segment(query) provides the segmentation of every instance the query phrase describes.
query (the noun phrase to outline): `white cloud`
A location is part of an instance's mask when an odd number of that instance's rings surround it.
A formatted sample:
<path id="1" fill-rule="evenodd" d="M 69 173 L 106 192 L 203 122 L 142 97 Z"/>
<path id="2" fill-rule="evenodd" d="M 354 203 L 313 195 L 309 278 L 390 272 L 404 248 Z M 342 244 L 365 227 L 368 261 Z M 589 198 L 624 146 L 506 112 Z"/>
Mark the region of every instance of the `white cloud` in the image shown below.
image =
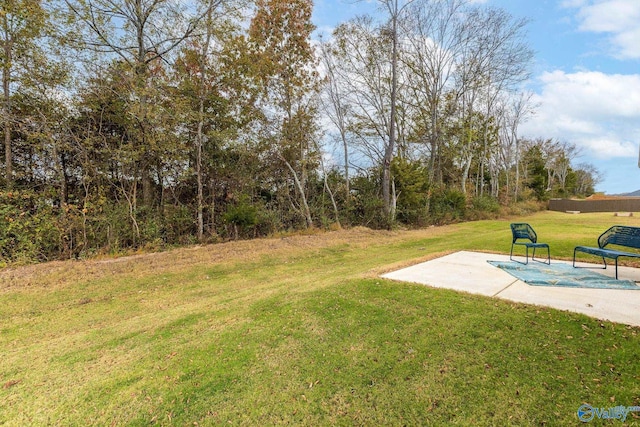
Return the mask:
<path id="1" fill-rule="evenodd" d="M 609 34 L 608 40 L 613 50 L 612 56 L 622 59 L 640 59 L 640 22 L 640 0 L 568 0 L 561 3 L 565 8 L 578 8 L 579 31 Z"/>
<path id="2" fill-rule="evenodd" d="M 567 8 L 576 8 L 584 6 L 587 2 L 589 0 L 564 0 L 560 2 L 560 7 Z"/>
<path id="3" fill-rule="evenodd" d="M 578 15 L 581 21 L 580 25 L 580 29 L 584 31 L 601 32 L 611 32 L 615 33 L 626 30 L 635 28 L 637 25 L 637 19 L 640 14 L 640 3 L 635 0 L 605 0 L 580 7 Z"/>
<path id="4" fill-rule="evenodd" d="M 605 136 L 601 137 L 585 138 L 581 141 L 581 146 L 591 152 L 601 153 L 602 151 L 606 149 L 606 156 L 601 156 L 597 158 L 604 158 L 602 159 L 615 158 L 635 158 L 637 155 L 637 144 L 630 141 L 621 141 L 617 139 L 615 134 L 610 137 Z"/>
<path id="5" fill-rule="evenodd" d="M 542 89 L 533 101 L 539 104 L 538 113 L 522 126 L 523 134 L 529 137 L 554 138 L 574 143 L 583 149 L 584 154 L 598 158 L 631 157 L 637 156 L 637 144 L 640 139 L 640 75 L 609 75 L 598 72 L 586 72 L 566 73 L 562 71 L 543 73 L 540 79 Z"/>
<path id="6" fill-rule="evenodd" d="M 612 39 L 614 44 L 618 46 L 620 49 L 617 56 L 623 59 L 640 59 L 640 17 L 638 27 L 616 34 Z"/>
<path id="7" fill-rule="evenodd" d="M 637 120 L 640 116 L 640 75 L 605 74 L 600 72 L 577 72 L 569 74 L 561 71 L 543 73 L 540 79 L 544 87 L 543 94 L 573 111 L 578 112 L 586 117 L 593 119 L 622 118 L 627 117 Z"/>

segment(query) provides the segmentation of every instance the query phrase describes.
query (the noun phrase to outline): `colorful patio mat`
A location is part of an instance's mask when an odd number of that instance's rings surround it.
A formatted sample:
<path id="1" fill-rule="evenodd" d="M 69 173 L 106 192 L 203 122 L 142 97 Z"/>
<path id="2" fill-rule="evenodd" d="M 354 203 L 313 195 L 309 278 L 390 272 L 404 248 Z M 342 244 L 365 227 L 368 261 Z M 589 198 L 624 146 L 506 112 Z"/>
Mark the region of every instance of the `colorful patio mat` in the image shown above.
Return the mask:
<path id="1" fill-rule="evenodd" d="M 640 290 L 640 287 L 635 282 L 628 280 L 618 280 L 585 268 L 574 268 L 572 265 L 563 263 L 553 263 L 549 265 L 536 262 L 531 262 L 526 265 L 511 261 L 506 262 L 502 261 L 488 261 L 490 264 L 502 269 L 518 279 L 532 286 L 548 286 L 571 287 L 605 289 L 613 289 Z"/>

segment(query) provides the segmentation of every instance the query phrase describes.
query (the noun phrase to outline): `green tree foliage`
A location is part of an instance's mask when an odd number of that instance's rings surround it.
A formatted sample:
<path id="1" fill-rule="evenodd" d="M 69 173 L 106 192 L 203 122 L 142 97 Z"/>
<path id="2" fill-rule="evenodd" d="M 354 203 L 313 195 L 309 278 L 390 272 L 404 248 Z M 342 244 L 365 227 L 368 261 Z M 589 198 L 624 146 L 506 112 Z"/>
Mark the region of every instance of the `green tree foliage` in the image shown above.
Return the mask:
<path id="1" fill-rule="evenodd" d="M 307 228 L 314 224 L 309 206 L 307 182 L 309 171 L 317 166 L 316 133 L 316 116 L 315 95 L 318 90 L 317 73 L 315 69 L 316 60 L 309 40 L 314 27 L 311 22 L 312 2 L 308 0 L 287 1 L 283 0 L 257 0 L 256 5 L 257 9 L 249 28 L 249 35 L 254 49 L 258 70 L 257 76 L 261 85 L 263 101 L 270 101 L 263 110 L 264 116 L 264 142 L 273 162 L 280 162 L 291 177 L 295 190 L 299 196 L 297 207 L 304 218 Z"/>
<path id="2" fill-rule="evenodd" d="M 40 63 L 37 59 L 39 55 L 41 38 L 47 19 L 47 13 L 39 0 L 1 0 L 0 5 L 0 67 L 2 71 L 2 122 L 4 141 L 5 185 L 10 189 L 13 185 L 13 138 L 12 131 L 15 127 L 16 122 L 20 121 L 20 117 L 14 109 L 12 103 L 14 95 L 24 93 L 31 85 L 30 74 L 38 71 Z"/>
<path id="3" fill-rule="evenodd" d="M 39 261 L 45 261 L 60 254 L 64 236 L 55 220 L 56 216 L 55 211 L 43 194 L 31 191 L 5 191 L 0 193 L 0 267 L 10 263 L 19 263 Z"/>
<path id="4" fill-rule="evenodd" d="M 428 168 L 420 162 L 409 160 L 399 156 L 393 159 L 391 170 L 394 178 L 394 185 L 397 196 L 397 219 L 402 222 L 407 224 L 424 225 L 429 222 L 428 202 L 430 185 Z"/>
<path id="5" fill-rule="evenodd" d="M 258 219 L 257 215 L 258 211 L 257 207 L 246 197 L 242 197 L 235 205 L 229 205 L 227 211 L 224 215 L 224 221 L 233 227 L 233 237 L 237 240 L 240 232 L 246 233 L 249 230 L 257 225 Z"/>
<path id="6" fill-rule="evenodd" d="M 524 177 L 525 187 L 531 190 L 538 199 L 545 199 L 548 186 L 547 177 L 547 171 L 545 167 L 545 160 L 542 152 L 539 146 L 533 146 L 525 152 L 523 157 L 524 171 Z"/>
<path id="7" fill-rule="evenodd" d="M 254 5 L 216 0 L 69 0 L 46 3 L 33 0 L 3 2 L 0 11 L 0 64 L 3 70 L 1 185 L 10 188 L 0 194 L 0 264 L 86 256 L 225 239 L 251 238 L 285 230 L 363 225 L 369 227 L 422 226 L 498 215 L 501 202 L 515 195 L 523 199 L 589 195 L 600 177 L 592 165 L 575 165 L 576 151 L 574 145 L 551 140 L 518 140 L 516 127 L 527 109 L 516 85 L 526 73 L 529 50 L 521 41 L 523 22 L 487 5 L 455 0 L 384 1 L 387 13 L 382 22 L 365 15 L 338 26 L 332 39 L 322 45 L 322 63 L 312 42 L 311 0 L 257 0 Z M 333 104 L 328 121 L 319 111 L 319 91 L 326 80 L 325 99 Z M 329 153 L 329 134 L 339 135 L 340 154 Z M 326 127 L 329 121 L 339 128 L 335 133 Z M 509 106 L 520 99 L 517 111 Z"/>
<path id="8" fill-rule="evenodd" d="M 442 187 L 437 189 L 433 193 L 430 205 L 430 210 L 431 220 L 436 224 L 442 224 L 459 221 L 465 218 L 467 208 L 466 195 L 458 189 Z"/>

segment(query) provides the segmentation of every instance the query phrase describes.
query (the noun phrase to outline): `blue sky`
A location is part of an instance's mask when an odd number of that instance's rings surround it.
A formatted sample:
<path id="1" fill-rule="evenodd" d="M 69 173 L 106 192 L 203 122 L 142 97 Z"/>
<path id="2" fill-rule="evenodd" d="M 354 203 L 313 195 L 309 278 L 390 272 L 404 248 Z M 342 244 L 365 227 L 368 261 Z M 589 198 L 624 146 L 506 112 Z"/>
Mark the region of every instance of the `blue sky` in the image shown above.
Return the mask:
<path id="1" fill-rule="evenodd" d="M 551 138 L 572 143 L 580 149 L 581 155 L 574 163 L 592 163 L 604 176 L 595 189 L 610 194 L 630 192 L 640 189 L 640 169 L 638 165 L 640 142 L 640 0 L 472 0 L 476 2 L 503 8 L 517 18 L 528 18 L 530 22 L 527 28 L 530 45 L 536 53 L 528 88 L 534 92 L 533 100 L 538 106 L 536 113 L 521 126 L 521 137 Z M 319 33 L 330 34 L 331 28 L 357 14 L 376 12 L 376 1 L 316 0 L 313 18 Z"/>

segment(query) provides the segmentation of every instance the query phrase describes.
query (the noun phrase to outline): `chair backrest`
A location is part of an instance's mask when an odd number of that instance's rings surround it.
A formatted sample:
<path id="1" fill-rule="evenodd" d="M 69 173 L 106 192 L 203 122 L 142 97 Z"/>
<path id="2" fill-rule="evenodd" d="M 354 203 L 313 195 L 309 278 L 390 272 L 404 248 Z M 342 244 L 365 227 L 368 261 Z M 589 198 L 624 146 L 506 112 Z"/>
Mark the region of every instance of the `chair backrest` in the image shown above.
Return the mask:
<path id="1" fill-rule="evenodd" d="M 531 226 L 527 223 L 510 223 L 513 238 L 512 243 L 514 243 L 519 239 L 528 239 L 533 243 L 537 243 L 537 235 Z"/>
<path id="2" fill-rule="evenodd" d="M 629 226 L 615 225 L 606 230 L 598 239 L 598 244 L 600 248 L 604 248 L 606 245 L 611 244 L 640 249 L 640 227 L 633 227 Z"/>

